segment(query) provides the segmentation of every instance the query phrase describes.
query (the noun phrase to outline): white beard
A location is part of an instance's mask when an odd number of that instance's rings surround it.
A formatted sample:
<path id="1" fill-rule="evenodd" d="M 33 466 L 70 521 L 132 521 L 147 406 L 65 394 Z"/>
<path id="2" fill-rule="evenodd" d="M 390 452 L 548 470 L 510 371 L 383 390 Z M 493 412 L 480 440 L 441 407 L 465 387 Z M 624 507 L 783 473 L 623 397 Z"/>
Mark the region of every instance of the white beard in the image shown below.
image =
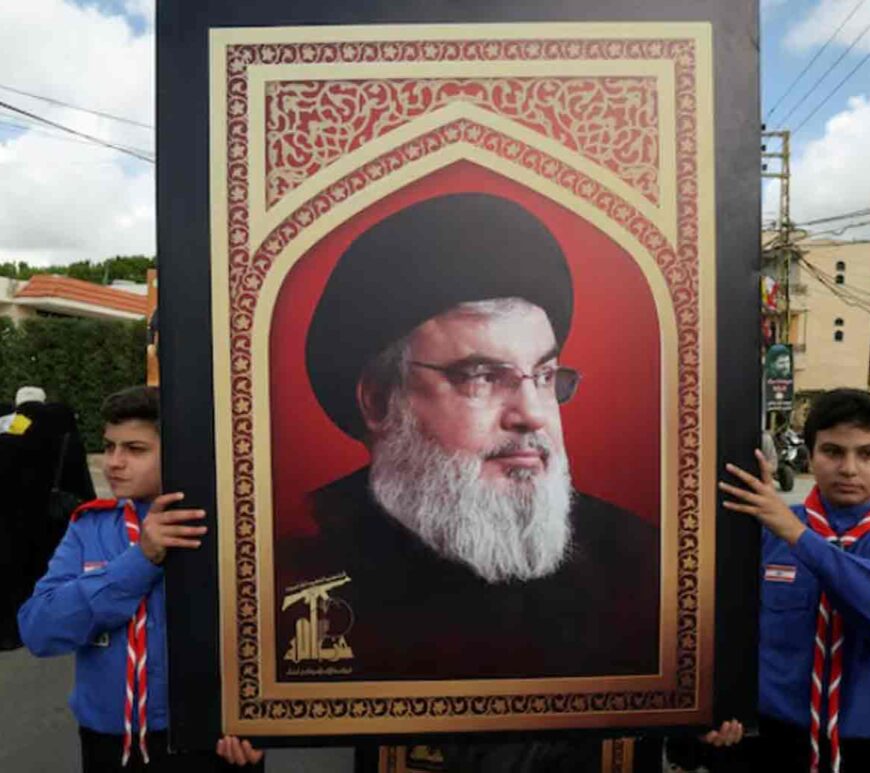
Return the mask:
<path id="1" fill-rule="evenodd" d="M 420 538 L 440 555 L 465 564 L 490 583 L 538 578 L 553 573 L 564 560 L 571 540 L 570 512 L 572 492 L 565 450 L 554 449 L 546 437 L 536 433 L 479 454 L 447 451 L 420 432 L 415 418 L 405 403 L 394 397 L 391 401 L 384 436 L 373 447 L 370 483 L 374 498 L 384 510 Z M 517 467 L 501 489 L 480 477 L 484 460 L 493 454 L 521 448 L 541 449 L 548 460 L 543 474 Z"/>

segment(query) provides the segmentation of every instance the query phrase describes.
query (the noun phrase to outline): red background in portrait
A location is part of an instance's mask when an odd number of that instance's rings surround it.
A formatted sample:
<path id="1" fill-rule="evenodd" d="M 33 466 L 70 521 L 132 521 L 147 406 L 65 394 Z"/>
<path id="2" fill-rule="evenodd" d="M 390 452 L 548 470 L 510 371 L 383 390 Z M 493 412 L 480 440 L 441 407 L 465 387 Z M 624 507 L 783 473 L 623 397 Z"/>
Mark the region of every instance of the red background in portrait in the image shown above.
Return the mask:
<path id="1" fill-rule="evenodd" d="M 339 257 L 355 238 L 383 218 L 415 202 L 438 195 L 461 192 L 486 192 L 513 200 L 531 211 L 551 230 L 565 252 L 573 278 L 575 303 L 571 329 L 560 360 L 582 371 L 583 381 L 574 399 L 561 409 L 565 439 L 575 488 L 626 508 L 652 523 L 659 524 L 660 356 L 660 331 L 653 298 L 643 275 L 629 254 L 592 224 L 525 186 L 467 161 L 456 163 L 388 195 L 328 234 L 299 260 L 285 278 L 275 306 L 270 334 L 271 437 L 275 539 L 312 530 L 303 502 L 305 495 L 369 463 L 366 449 L 331 423 L 311 390 L 305 367 L 305 341 L 309 323 L 326 281 Z M 342 342 L 336 340 L 334 357 L 341 357 Z"/>

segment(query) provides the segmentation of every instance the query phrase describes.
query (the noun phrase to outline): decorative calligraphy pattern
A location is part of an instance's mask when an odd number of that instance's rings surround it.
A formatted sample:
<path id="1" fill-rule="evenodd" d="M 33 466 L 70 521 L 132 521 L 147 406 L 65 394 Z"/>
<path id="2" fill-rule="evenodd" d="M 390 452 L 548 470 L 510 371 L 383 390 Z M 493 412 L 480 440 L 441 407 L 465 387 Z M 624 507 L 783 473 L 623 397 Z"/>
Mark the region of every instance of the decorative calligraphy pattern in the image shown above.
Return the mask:
<path id="1" fill-rule="evenodd" d="M 229 229 L 232 422 L 235 513 L 235 547 L 240 719 L 292 719 L 530 715 L 690 709 L 696 706 L 698 628 L 700 431 L 697 117 L 694 43 L 690 40 L 538 40 L 516 41 L 473 40 L 351 43 L 313 43 L 230 46 L 227 51 L 227 170 Z M 677 322 L 679 369 L 678 505 L 678 599 L 677 688 L 672 691 L 604 692 L 589 694 L 458 697 L 268 700 L 261 698 L 258 635 L 258 598 L 255 550 L 251 333 L 258 294 L 275 257 L 293 240 L 336 205 L 377 181 L 454 142 L 473 145 L 554 184 L 598 208 L 645 247 L 665 278 Z M 673 244 L 637 209 L 582 172 L 536 148 L 469 120 L 455 121 L 390 150 L 316 194 L 284 219 L 258 247 L 249 245 L 248 93 L 247 68 L 252 65 L 285 63 L 490 61 L 497 60 L 665 60 L 674 62 L 677 142 L 677 242 Z M 280 122 L 289 115 L 278 103 L 283 84 L 272 87 L 269 120 L 270 195 L 278 196 L 299 181 L 287 170 L 302 146 L 299 138 L 288 140 Z M 320 120 L 332 122 L 334 147 L 299 158 L 318 167 L 366 140 L 365 132 L 341 134 L 355 113 L 320 110 Z M 658 181 L 646 175 L 619 175 L 649 198 L 656 194 Z M 643 140 L 641 157 L 648 161 L 658 156 L 657 124 L 652 123 L 654 140 Z M 585 154 L 604 138 L 588 134 L 570 140 Z M 526 117 L 522 122 L 546 136 L 560 124 L 553 113 L 545 127 Z M 457 88 L 494 89 L 493 82 L 453 81 Z M 660 95 L 638 96 L 639 104 L 650 106 Z M 398 115 L 408 107 L 394 106 L 383 113 Z M 644 79 L 635 79 L 637 94 L 643 93 Z M 597 160 L 607 167 L 607 150 Z M 534 93 L 534 78 L 523 84 Z M 656 112 L 640 108 L 652 121 Z M 369 112 L 369 132 L 376 123 Z"/>
<path id="2" fill-rule="evenodd" d="M 658 204 L 658 120 L 654 77 L 600 77 L 592 78 L 547 78 L 451 79 L 273 82 L 266 84 L 267 206 L 274 206 L 284 194 L 337 159 L 396 128 L 457 101 L 467 102 L 517 122 L 610 170 L 650 200 Z"/>

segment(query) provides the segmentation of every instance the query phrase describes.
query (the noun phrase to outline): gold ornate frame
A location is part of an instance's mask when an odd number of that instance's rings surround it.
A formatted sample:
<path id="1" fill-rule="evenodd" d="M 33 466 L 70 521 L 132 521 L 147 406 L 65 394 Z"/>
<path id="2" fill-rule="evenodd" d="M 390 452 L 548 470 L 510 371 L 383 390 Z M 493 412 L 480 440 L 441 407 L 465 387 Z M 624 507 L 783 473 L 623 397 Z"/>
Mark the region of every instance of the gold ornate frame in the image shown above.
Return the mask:
<path id="1" fill-rule="evenodd" d="M 210 37 L 211 119 L 211 244 L 224 731 L 237 734 L 299 736 L 703 723 L 711 721 L 713 653 L 715 524 L 715 226 L 711 30 L 709 24 L 569 23 L 212 29 Z M 648 281 L 662 332 L 661 655 L 659 673 L 639 676 L 445 681 L 278 683 L 274 671 L 274 620 L 268 360 L 268 325 L 282 279 L 306 250 L 350 217 L 392 191 L 460 159 L 467 159 L 518 181 L 592 222 L 630 253 Z M 331 85 L 387 84 L 397 79 L 423 82 L 432 96 L 431 108 L 411 116 L 401 111 L 298 168 L 281 167 L 270 154 L 266 107 L 270 95 L 291 104 Z M 655 122 L 641 133 L 656 151 L 632 166 L 574 126 L 568 133 L 486 102 L 494 82 L 512 79 L 528 84 L 563 83 L 579 87 L 633 89 L 655 105 Z M 438 99 L 439 82 L 482 83 L 480 98 Z"/>

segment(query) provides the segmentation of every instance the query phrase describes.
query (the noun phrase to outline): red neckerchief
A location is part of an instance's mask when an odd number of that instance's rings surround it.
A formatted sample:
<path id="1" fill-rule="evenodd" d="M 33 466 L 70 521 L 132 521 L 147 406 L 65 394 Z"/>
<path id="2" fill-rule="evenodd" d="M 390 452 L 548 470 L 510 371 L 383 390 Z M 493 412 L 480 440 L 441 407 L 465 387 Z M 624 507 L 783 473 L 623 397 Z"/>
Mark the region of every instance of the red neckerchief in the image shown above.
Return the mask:
<path id="1" fill-rule="evenodd" d="M 135 613 L 128 624 L 127 635 L 127 649 L 122 766 L 126 766 L 130 758 L 132 746 L 132 721 L 134 698 L 134 690 L 138 695 L 139 745 L 143 760 L 147 764 L 149 760 L 146 741 L 147 723 L 147 686 L 146 601 L 144 597 L 139 603 Z M 135 508 L 129 499 L 124 503 L 124 520 L 126 535 L 131 546 L 139 542 L 140 528 Z M 116 509 L 121 504 L 116 500 L 94 500 L 79 506 L 72 514 L 71 519 L 74 523 L 81 513 L 88 510 Z"/>
<path id="2" fill-rule="evenodd" d="M 830 657 L 830 678 L 827 697 L 828 721 L 826 731 L 830 741 L 831 765 L 832 773 L 839 773 L 841 761 L 838 724 L 840 691 L 842 668 L 843 625 L 840 613 L 832 607 L 826 593 L 821 592 L 817 617 L 811 690 L 811 737 L 812 753 L 811 772 L 817 773 L 820 764 L 819 743 L 822 700 L 822 683 L 826 659 Z M 827 518 L 825 507 L 820 495 L 818 486 L 814 486 L 804 503 L 810 528 L 830 543 L 846 550 L 870 530 L 870 507 L 859 522 L 840 536 L 834 532 Z M 829 627 L 831 632 L 830 641 L 828 646 L 828 633 Z"/>

